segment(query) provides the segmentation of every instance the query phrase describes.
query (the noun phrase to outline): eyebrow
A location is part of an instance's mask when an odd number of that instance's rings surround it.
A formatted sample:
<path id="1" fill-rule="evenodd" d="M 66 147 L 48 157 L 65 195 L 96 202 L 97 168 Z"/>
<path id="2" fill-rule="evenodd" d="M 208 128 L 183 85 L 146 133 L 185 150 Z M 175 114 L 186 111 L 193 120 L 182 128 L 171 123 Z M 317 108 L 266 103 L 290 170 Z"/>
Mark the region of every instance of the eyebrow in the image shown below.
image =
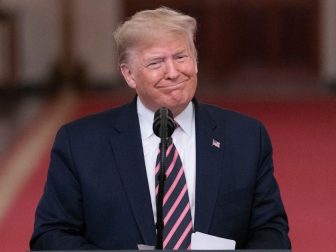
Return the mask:
<path id="1" fill-rule="evenodd" d="M 161 60 L 167 57 L 163 56 L 152 56 L 150 57 L 144 60 L 146 61 L 144 62 L 148 62 L 157 60 Z M 186 49 L 182 49 L 177 52 L 173 54 L 172 53 L 172 57 L 182 54 L 184 54 L 188 51 Z"/>
<path id="2" fill-rule="evenodd" d="M 185 49 L 181 50 L 174 54 L 172 55 L 175 56 L 181 54 L 185 54 L 188 52 L 186 51 L 188 50 Z"/>
<path id="3" fill-rule="evenodd" d="M 145 62 L 149 62 L 159 60 L 161 60 L 166 57 L 158 56 L 154 56 L 152 57 L 147 58 L 149 59 L 145 59 Z"/>

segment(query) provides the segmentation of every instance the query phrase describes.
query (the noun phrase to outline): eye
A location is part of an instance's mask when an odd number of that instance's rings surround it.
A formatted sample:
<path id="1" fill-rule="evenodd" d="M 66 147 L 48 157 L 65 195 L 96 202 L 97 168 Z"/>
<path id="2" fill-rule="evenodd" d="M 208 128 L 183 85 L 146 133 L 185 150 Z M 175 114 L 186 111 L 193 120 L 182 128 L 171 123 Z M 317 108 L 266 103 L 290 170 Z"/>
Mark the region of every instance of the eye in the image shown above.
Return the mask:
<path id="1" fill-rule="evenodd" d="M 146 65 L 147 68 L 152 69 L 157 69 L 161 67 L 163 60 L 158 60 L 150 62 Z"/>
<path id="2" fill-rule="evenodd" d="M 183 54 L 179 54 L 181 55 L 178 55 L 175 57 L 178 62 L 183 62 L 187 59 L 188 55 Z"/>

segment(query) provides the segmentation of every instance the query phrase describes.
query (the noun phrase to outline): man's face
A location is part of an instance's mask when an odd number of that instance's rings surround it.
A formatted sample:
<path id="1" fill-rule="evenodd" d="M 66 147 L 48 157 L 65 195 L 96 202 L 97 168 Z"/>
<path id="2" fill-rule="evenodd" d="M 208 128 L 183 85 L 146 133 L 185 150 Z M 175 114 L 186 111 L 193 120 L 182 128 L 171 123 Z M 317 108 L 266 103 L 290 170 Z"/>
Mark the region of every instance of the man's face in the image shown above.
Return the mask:
<path id="1" fill-rule="evenodd" d="M 121 65 L 121 70 L 124 77 L 130 87 L 135 89 L 139 97 L 145 106 L 154 111 L 162 107 L 166 107 L 170 109 L 175 116 L 182 112 L 193 97 L 195 93 L 197 85 L 197 65 L 196 60 L 192 54 L 188 41 L 184 36 L 173 34 L 163 36 L 159 37 L 141 46 L 135 48 L 131 54 L 129 62 Z"/>

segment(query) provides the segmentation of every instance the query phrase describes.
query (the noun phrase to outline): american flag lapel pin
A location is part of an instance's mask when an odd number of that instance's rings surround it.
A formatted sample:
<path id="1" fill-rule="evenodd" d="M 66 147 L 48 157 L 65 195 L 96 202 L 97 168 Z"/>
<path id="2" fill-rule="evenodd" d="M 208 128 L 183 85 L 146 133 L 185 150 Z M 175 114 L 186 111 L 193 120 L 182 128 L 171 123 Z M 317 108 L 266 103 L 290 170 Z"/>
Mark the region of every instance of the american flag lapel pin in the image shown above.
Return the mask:
<path id="1" fill-rule="evenodd" d="M 215 148 L 220 148 L 220 142 L 215 139 L 212 139 L 212 146 L 217 147 Z"/>

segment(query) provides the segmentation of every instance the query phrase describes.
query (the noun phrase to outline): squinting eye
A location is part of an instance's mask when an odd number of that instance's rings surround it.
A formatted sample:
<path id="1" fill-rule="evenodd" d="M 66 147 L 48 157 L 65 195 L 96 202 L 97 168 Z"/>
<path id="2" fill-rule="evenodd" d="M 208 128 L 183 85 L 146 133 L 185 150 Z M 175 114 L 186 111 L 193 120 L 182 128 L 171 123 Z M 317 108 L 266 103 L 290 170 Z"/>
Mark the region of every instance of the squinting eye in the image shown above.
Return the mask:
<path id="1" fill-rule="evenodd" d="M 187 55 L 180 55 L 176 57 L 179 62 L 183 62 L 187 57 Z"/>
<path id="2" fill-rule="evenodd" d="M 147 68 L 152 69 L 156 69 L 160 67 L 162 62 L 161 61 L 159 62 L 153 62 L 148 64 L 147 67 Z"/>

